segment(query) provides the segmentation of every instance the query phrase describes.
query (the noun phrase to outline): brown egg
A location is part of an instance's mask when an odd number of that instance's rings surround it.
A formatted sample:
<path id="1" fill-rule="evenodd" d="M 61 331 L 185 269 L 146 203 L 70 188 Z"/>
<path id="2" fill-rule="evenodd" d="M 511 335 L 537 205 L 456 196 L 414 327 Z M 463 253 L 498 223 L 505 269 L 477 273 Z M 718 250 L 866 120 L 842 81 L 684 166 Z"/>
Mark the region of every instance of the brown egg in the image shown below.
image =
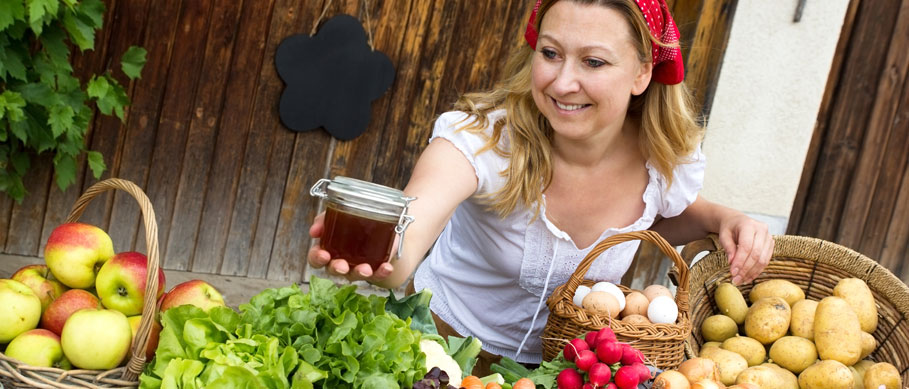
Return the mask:
<path id="1" fill-rule="evenodd" d="M 622 317 L 626 317 L 632 315 L 639 315 L 646 316 L 649 303 L 649 299 L 642 293 L 637 291 L 632 291 L 625 296 L 626 304 L 624 309 L 621 314 Z"/>
<path id="2" fill-rule="evenodd" d="M 601 315 L 607 315 L 613 318 L 617 317 L 620 312 L 620 305 L 616 298 L 609 293 L 597 291 L 588 293 L 584 298 L 582 302 L 582 306 L 583 308 L 594 312 Z"/>
<path id="3" fill-rule="evenodd" d="M 623 317 L 621 321 L 631 324 L 635 325 L 639 325 L 652 324 L 652 322 L 646 317 L 642 315 L 638 314 L 633 314 Z"/>
<path id="4" fill-rule="evenodd" d="M 667 296 L 672 299 L 675 299 L 672 293 L 666 286 L 654 284 L 649 286 L 644 289 L 643 294 L 647 297 L 649 301 L 653 301 L 657 297 L 663 295 Z"/>

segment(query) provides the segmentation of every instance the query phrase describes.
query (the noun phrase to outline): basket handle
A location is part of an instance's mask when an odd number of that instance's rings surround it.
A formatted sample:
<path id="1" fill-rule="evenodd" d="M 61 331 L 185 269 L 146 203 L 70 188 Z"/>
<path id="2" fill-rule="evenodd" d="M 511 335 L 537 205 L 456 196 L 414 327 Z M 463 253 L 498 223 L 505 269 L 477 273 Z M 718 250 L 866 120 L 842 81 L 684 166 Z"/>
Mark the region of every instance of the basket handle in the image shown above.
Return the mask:
<path id="1" fill-rule="evenodd" d="M 710 252 L 721 250 L 722 246 L 720 245 L 718 235 L 714 233 L 710 233 L 707 237 L 690 242 L 684 246 L 681 252 L 681 257 L 690 268 L 695 256 L 700 253 L 705 251 Z"/>
<path id="2" fill-rule="evenodd" d="M 122 378 L 129 381 L 135 381 L 143 370 L 148 339 L 154 320 L 157 320 L 158 302 L 156 296 L 158 288 L 159 255 L 158 248 L 158 234 L 155 214 L 150 201 L 144 192 L 136 185 L 128 180 L 109 178 L 93 185 L 82 194 L 74 204 L 66 221 L 67 223 L 76 222 L 82 215 L 88 204 L 97 196 L 107 191 L 117 189 L 125 191 L 137 201 L 142 212 L 145 232 L 148 255 L 147 275 L 145 293 L 145 300 L 143 304 L 142 318 L 136 336 L 132 341 L 130 358 Z"/>
<path id="3" fill-rule="evenodd" d="M 617 234 L 605 239 L 595 246 L 580 263 L 565 285 L 566 290 L 573 294 L 582 283 L 584 277 L 589 270 L 594 260 L 602 253 L 606 250 L 614 246 L 628 241 L 637 240 L 647 241 L 654 244 L 666 255 L 670 258 L 678 269 L 679 275 L 679 281 L 678 290 L 687 292 L 688 288 L 689 271 L 687 266 L 673 246 L 666 241 L 663 237 L 656 232 L 651 230 L 643 230 Z"/>

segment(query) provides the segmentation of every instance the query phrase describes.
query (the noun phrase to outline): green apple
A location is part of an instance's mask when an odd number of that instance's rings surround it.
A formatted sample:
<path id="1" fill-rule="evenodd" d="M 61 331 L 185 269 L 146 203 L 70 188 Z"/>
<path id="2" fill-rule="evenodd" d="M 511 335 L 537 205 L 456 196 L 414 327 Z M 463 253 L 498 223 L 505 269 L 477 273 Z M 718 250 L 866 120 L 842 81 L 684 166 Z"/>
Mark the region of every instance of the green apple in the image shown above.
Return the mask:
<path id="1" fill-rule="evenodd" d="M 0 344 L 9 342 L 20 334 L 35 328 L 41 316 L 41 301 L 29 287 L 17 281 L 9 279 L 0 279 Z"/>
<path id="2" fill-rule="evenodd" d="M 103 265 L 97 275 L 95 286 L 102 303 L 106 308 L 118 310 L 128 316 L 142 313 L 144 303 L 147 275 L 147 259 L 145 255 L 137 252 L 124 252 L 116 255 Z M 165 286 L 165 278 L 163 270 L 158 269 L 158 286 L 155 301 L 164 294 Z"/>
<path id="3" fill-rule="evenodd" d="M 46 265 L 28 265 L 17 270 L 11 277 L 11 279 L 18 281 L 32 289 L 41 302 L 42 306 L 42 311 L 53 301 L 69 288 L 56 280 L 52 279 L 50 271 Z"/>
<path id="4" fill-rule="evenodd" d="M 95 226 L 82 223 L 66 223 L 55 228 L 48 239 L 45 249 L 45 260 L 54 277 L 65 285 L 74 288 L 88 289 L 94 285 L 96 273 L 105 262 L 115 255 L 111 239 L 105 231 Z"/>
<path id="5" fill-rule="evenodd" d="M 129 352 L 132 338 L 130 326 L 128 320 L 124 314 L 118 311 L 109 309 L 83 309 L 76 312 L 66 321 L 61 336 L 61 342 L 63 351 L 73 366 L 84 369 L 99 370 L 107 370 L 115 368 L 123 362 Z"/>
<path id="6" fill-rule="evenodd" d="M 51 331 L 44 329 L 34 329 L 23 333 L 12 340 L 7 347 L 5 353 L 8 357 L 13 358 L 32 366 L 47 367 L 65 367 L 66 364 L 59 336 Z"/>
<path id="7" fill-rule="evenodd" d="M 201 280 L 196 279 L 184 282 L 176 286 L 163 296 L 159 311 L 163 312 L 170 308 L 182 305 L 193 305 L 207 312 L 212 308 L 216 306 L 225 306 L 222 295 L 211 285 Z"/>
<path id="8" fill-rule="evenodd" d="M 84 290 L 78 289 L 72 289 L 65 292 L 48 306 L 48 307 L 41 316 L 40 327 L 51 331 L 56 334 L 61 334 L 65 323 L 72 314 L 82 309 L 90 308 L 94 309 L 98 309 L 102 308 L 100 300 L 94 295 Z"/>
<path id="9" fill-rule="evenodd" d="M 158 320 L 152 320 L 152 327 L 149 333 L 147 342 L 146 353 L 146 362 L 150 361 L 154 358 L 158 343 L 160 332 L 162 330 L 162 326 Z M 129 316 L 128 319 L 131 329 L 133 338 L 137 335 L 140 323 L 143 315 Z"/>

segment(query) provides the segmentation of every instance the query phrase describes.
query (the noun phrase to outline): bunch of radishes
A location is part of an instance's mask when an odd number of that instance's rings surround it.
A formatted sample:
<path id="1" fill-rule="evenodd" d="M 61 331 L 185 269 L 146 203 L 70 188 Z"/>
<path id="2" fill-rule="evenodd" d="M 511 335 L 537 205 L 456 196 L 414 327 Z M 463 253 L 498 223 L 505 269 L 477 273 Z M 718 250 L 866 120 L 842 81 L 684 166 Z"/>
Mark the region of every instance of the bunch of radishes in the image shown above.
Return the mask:
<path id="1" fill-rule="evenodd" d="M 638 384 L 651 380 L 651 372 L 644 364 L 644 358 L 642 353 L 628 344 L 618 342 L 615 334 L 609 327 L 605 327 L 600 330 L 588 332 L 583 339 L 577 338 L 570 341 L 563 350 L 563 357 L 567 360 L 575 363 L 576 368 L 566 368 L 559 373 L 556 380 L 559 389 L 630 389 L 637 388 Z"/>

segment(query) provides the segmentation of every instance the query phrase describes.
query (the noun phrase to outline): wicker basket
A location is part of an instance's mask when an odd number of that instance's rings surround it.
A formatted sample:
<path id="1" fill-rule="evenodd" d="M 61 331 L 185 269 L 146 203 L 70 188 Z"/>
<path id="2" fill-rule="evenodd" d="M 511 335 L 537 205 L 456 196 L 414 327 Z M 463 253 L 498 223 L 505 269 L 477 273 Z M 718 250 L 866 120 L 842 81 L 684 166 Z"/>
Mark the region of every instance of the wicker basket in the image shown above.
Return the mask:
<path id="1" fill-rule="evenodd" d="M 604 240 L 596 246 L 591 251 L 581 262 L 566 284 L 558 286 L 547 301 L 550 313 L 543 335 L 543 360 L 550 360 L 557 356 L 567 342 L 574 338 L 581 337 L 588 332 L 608 326 L 615 332 L 619 341 L 629 343 L 642 352 L 651 364 L 663 369 L 676 368 L 684 359 L 684 342 L 689 337 L 691 329 L 689 318 L 688 270 L 677 251 L 658 234 L 652 231 L 638 231 L 614 235 Z M 607 249 L 621 243 L 632 240 L 641 240 L 653 243 L 674 262 L 681 281 L 674 297 L 679 309 L 678 321 L 673 324 L 659 324 L 635 325 L 601 316 L 595 315 L 573 304 L 573 296 L 578 286 L 582 285 L 592 286 L 594 282 L 583 278 L 596 258 Z M 620 285 L 622 292 L 626 294 L 632 290 Z"/>
<path id="2" fill-rule="evenodd" d="M 770 262 L 761 275 L 752 283 L 739 285 L 739 289 L 746 297 L 755 284 L 770 279 L 785 279 L 801 287 L 808 299 L 819 300 L 830 295 L 840 279 L 853 277 L 863 279 L 871 290 L 878 307 L 879 323 L 873 335 L 880 346 L 869 355 L 870 359 L 892 363 L 900 372 L 903 382 L 909 382 L 909 323 L 906 319 L 909 314 L 909 288 L 889 271 L 864 255 L 837 244 L 814 238 L 795 236 L 776 236 L 774 252 Z M 694 264 L 689 271 L 691 311 L 691 319 L 694 330 L 686 343 L 686 356 L 695 357 L 704 341 L 700 335 L 699 326 L 708 317 L 718 311 L 713 300 L 714 289 L 722 282 L 731 282 L 726 254 L 717 243 L 714 236 L 708 239 L 691 243 L 681 252 L 687 261 L 699 252 L 710 251 L 707 255 Z"/>
<path id="3" fill-rule="evenodd" d="M 144 305 L 140 324 L 131 346 L 130 357 L 126 365 L 115 369 L 103 371 L 91 370 L 67 370 L 30 366 L 10 358 L 0 353 L 0 377 L 7 387 L 38 388 L 93 388 L 138 387 L 138 378 L 145 364 L 145 350 L 153 322 L 157 317 L 158 308 L 155 296 L 158 288 L 158 277 L 159 261 L 157 231 L 155 215 L 149 200 L 143 191 L 132 182 L 120 179 L 107 179 L 92 186 L 76 201 L 66 221 L 67 223 L 77 221 L 91 200 L 97 196 L 109 190 L 118 189 L 126 192 L 136 199 L 142 212 L 146 237 L 148 265 Z"/>

